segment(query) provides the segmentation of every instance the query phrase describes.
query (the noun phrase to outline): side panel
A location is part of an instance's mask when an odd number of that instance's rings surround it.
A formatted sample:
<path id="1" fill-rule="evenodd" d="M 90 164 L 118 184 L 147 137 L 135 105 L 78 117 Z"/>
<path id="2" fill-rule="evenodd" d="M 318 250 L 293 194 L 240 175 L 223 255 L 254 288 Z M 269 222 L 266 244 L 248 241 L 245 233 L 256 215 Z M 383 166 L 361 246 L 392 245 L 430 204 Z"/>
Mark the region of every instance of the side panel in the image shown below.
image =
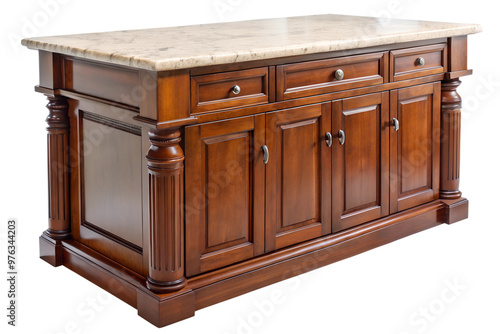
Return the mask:
<path id="1" fill-rule="evenodd" d="M 143 230 L 147 215 L 142 208 L 148 201 L 144 202 L 144 173 L 146 169 L 142 124 L 133 120 L 134 112 L 118 108 L 112 108 L 98 102 L 83 100 L 70 100 L 70 123 L 71 129 L 70 140 L 71 210 L 72 232 L 74 239 L 140 274 L 147 275 L 147 242 Z"/>

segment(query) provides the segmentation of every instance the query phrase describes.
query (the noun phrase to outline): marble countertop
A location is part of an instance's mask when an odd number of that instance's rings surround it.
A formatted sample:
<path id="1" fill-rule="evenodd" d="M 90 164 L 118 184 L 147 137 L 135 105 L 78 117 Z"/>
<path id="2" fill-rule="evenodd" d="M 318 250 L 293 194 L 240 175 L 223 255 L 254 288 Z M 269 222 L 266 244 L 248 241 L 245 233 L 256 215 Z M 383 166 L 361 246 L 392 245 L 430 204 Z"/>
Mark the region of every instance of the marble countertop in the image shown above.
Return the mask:
<path id="1" fill-rule="evenodd" d="M 188 26 L 84 34 L 48 37 L 27 38 L 22 40 L 22 44 L 30 48 L 149 70 L 160 71 L 249 61 L 359 48 L 397 43 L 472 34 L 482 31 L 481 25 L 407 20 L 338 15 L 316 15 L 295 17 Z"/>

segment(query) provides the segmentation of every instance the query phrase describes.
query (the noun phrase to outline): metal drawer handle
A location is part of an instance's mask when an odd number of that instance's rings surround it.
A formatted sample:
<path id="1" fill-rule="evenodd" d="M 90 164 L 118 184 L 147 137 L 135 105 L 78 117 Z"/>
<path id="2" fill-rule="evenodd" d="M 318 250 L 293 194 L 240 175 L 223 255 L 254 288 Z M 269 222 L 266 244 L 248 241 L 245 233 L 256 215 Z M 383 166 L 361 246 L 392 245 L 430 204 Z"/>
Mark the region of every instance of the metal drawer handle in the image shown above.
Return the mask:
<path id="1" fill-rule="evenodd" d="M 417 60 L 417 65 L 420 66 L 424 66 L 425 64 L 425 59 L 423 57 L 419 57 Z"/>
<path id="2" fill-rule="evenodd" d="M 262 146 L 263 154 L 263 160 L 264 164 L 267 164 L 269 160 L 269 151 L 267 146 L 265 145 Z"/>
<path id="3" fill-rule="evenodd" d="M 339 69 L 335 71 L 334 75 L 337 80 L 339 80 L 339 81 L 344 79 L 344 74 L 343 70 Z"/>
<path id="4" fill-rule="evenodd" d="M 327 132 L 326 135 L 326 143 L 328 147 L 331 147 L 333 142 L 333 138 L 331 133 L 329 132 Z"/>
<path id="5" fill-rule="evenodd" d="M 339 130 L 338 132 L 339 140 L 340 145 L 344 145 L 345 141 L 346 137 L 345 139 L 345 132 L 343 130 Z"/>
<path id="6" fill-rule="evenodd" d="M 241 91 L 241 90 L 240 86 L 236 85 L 235 84 L 232 88 L 232 92 L 236 95 L 240 93 Z"/>
<path id="7" fill-rule="evenodd" d="M 392 119 L 393 122 L 394 130 L 397 131 L 399 130 L 399 121 L 395 118 Z"/>

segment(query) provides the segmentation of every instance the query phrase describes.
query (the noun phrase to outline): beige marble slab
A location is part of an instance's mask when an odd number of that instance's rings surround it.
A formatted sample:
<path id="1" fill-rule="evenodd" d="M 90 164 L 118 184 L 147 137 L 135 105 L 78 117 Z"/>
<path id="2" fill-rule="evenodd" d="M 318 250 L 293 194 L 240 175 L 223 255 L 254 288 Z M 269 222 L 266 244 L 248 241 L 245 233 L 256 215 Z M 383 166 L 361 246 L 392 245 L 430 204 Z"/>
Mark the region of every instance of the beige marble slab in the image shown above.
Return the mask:
<path id="1" fill-rule="evenodd" d="M 395 43 L 472 34 L 482 30 L 479 25 L 393 19 L 387 20 L 367 17 L 336 15 L 318 15 L 297 17 L 177 27 L 97 33 L 24 39 L 21 43 L 31 49 L 37 49 L 149 70 L 160 71 L 274 58 L 359 48 Z"/>

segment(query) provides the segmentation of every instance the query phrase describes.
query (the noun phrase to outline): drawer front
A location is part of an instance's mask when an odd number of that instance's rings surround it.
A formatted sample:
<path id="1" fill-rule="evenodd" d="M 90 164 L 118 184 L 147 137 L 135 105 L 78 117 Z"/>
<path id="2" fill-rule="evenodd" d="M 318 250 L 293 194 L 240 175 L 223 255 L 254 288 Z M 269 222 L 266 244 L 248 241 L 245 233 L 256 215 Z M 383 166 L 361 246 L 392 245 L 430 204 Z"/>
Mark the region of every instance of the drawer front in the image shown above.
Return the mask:
<path id="1" fill-rule="evenodd" d="M 391 81 L 397 81 L 410 79 L 430 75 L 444 73 L 445 71 L 447 58 L 446 55 L 446 43 L 432 45 L 398 50 L 391 51 Z"/>
<path id="2" fill-rule="evenodd" d="M 198 113 L 220 109 L 253 105 L 265 103 L 269 103 L 269 76 L 267 67 L 251 69 L 195 76 L 191 77 L 191 107 L 192 113 Z"/>
<path id="3" fill-rule="evenodd" d="M 285 100 L 338 91 L 342 90 L 358 88 L 373 85 L 377 85 L 386 82 L 387 77 L 386 73 L 387 67 L 387 53 L 370 54 L 307 62 L 277 66 L 277 100 Z"/>

